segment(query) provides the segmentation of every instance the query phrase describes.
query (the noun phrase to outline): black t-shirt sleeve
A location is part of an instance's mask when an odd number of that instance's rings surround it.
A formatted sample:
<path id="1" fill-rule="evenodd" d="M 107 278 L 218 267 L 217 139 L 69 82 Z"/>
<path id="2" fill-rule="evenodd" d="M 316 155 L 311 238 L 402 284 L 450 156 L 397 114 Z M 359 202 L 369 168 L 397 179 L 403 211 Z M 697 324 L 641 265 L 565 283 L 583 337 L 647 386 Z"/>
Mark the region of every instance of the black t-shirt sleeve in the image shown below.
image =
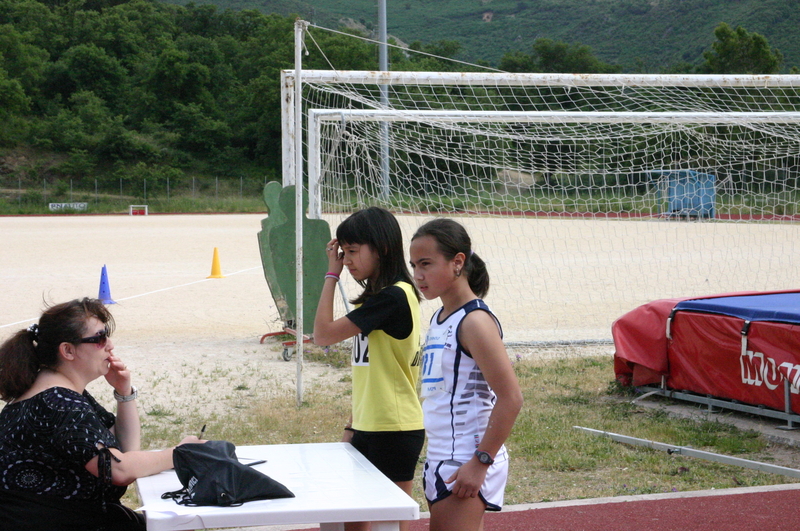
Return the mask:
<path id="1" fill-rule="evenodd" d="M 363 305 L 347 314 L 348 318 L 366 335 L 375 330 L 382 330 L 395 339 L 405 339 L 413 331 L 413 323 L 410 308 L 405 291 L 397 286 L 390 286 L 383 289 L 376 295 L 367 300 Z"/>
<path id="2" fill-rule="evenodd" d="M 114 416 L 99 405 L 96 401 L 88 392 L 84 392 L 80 400 L 74 400 L 71 408 L 61 410 L 57 416 L 60 429 L 54 435 L 55 446 L 61 449 L 64 459 L 73 459 L 79 463 L 86 463 L 98 453 L 98 444 L 102 447 L 119 448 L 119 443 L 110 431 L 110 427 L 114 425 Z"/>

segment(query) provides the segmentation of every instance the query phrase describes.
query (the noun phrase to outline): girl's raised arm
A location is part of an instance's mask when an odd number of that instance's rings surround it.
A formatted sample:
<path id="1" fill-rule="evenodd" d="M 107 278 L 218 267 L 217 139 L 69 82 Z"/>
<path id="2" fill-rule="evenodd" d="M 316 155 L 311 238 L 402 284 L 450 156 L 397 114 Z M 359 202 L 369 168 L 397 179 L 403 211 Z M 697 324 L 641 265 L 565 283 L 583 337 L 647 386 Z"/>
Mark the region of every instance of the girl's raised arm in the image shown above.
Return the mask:
<path id="1" fill-rule="evenodd" d="M 333 239 L 326 245 L 326 251 L 329 263 L 328 269 L 315 316 L 313 338 L 315 344 L 321 346 L 327 346 L 355 336 L 362 331 L 347 317 L 342 317 L 336 320 L 333 319 L 333 307 L 338 278 L 343 270 L 343 259 L 337 239 Z"/>

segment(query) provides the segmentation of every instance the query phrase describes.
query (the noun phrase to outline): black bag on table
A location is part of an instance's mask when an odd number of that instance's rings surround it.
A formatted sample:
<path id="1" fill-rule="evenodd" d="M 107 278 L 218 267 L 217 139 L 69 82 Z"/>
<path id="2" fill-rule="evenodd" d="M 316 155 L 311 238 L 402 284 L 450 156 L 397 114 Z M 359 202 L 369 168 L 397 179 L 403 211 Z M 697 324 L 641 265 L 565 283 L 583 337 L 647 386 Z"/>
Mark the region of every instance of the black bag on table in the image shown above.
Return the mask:
<path id="1" fill-rule="evenodd" d="M 177 491 L 164 493 L 162 499 L 172 498 L 180 505 L 201 506 L 236 506 L 248 501 L 279 498 L 294 497 L 294 494 L 283 485 L 252 467 L 253 463 L 249 465 L 240 463 L 235 452 L 235 445 L 227 441 L 208 441 L 204 443 L 194 443 L 178 445 L 173 451 L 173 463 L 177 476 L 184 488 Z"/>

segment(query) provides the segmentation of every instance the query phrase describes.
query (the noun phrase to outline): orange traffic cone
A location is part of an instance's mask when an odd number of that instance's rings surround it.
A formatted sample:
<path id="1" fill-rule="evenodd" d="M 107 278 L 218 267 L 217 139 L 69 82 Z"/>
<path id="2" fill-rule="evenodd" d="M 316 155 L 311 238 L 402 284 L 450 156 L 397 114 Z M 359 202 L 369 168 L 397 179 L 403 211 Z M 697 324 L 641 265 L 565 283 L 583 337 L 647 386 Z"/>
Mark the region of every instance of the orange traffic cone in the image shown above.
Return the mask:
<path id="1" fill-rule="evenodd" d="M 212 265 L 211 274 L 208 278 L 226 278 L 222 274 L 221 269 L 218 248 L 214 248 Z"/>

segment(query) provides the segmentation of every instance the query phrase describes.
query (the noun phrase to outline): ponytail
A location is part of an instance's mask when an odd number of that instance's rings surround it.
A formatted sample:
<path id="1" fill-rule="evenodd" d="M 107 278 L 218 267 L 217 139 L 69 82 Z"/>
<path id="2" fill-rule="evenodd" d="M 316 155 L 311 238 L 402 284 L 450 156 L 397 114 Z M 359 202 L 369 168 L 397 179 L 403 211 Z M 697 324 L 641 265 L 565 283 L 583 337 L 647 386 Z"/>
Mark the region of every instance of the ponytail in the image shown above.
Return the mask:
<path id="1" fill-rule="evenodd" d="M 32 386 L 39 371 L 39 364 L 34 343 L 34 334 L 28 330 L 20 330 L 0 346 L 0 400 L 9 401 L 20 396 Z"/>
<path id="2" fill-rule="evenodd" d="M 485 262 L 474 252 L 469 255 L 467 255 L 464 268 L 468 277 L 468 282 L 471 289 L 479 298 L 484 298 L 488 292 L 490 283 L 489 277 Z"/>

